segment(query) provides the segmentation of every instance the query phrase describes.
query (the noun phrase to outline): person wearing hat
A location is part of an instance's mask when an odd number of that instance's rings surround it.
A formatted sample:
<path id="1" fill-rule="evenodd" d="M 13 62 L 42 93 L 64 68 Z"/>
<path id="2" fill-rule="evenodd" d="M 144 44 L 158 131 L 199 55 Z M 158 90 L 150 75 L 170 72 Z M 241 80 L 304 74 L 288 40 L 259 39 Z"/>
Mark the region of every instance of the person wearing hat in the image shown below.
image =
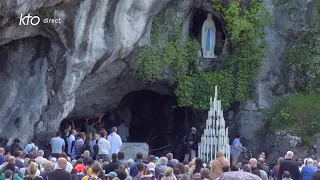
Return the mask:
<path id="1" fill-rule="evenodd" d="M 184 156 L 184 161 L 190 161 L 194 159 L 196 155 L 197 143 L 198 139 L 196 129 L 195 127 L 192 127 L 190 133 L 184 137 L 184 143 L 186 147 L 185 158 Z M 191 156 L 191 160 L 190 158 Z"/>
<path id="2" fill-rule="evenodd" d="M 105 175 L 108 179 L 109 180 L 111 180 L 117 177 L 117 174 L 115 172 L 111 172 Z"/>
<path id="3" fill-rule="evenodd" d="M 85 176 L 84 171 L 85 173 L 86 168 L 83 164 L 79 164 L 75 166 L 71 173 L 74 180 L 75 179 L 81 179 Z"/>

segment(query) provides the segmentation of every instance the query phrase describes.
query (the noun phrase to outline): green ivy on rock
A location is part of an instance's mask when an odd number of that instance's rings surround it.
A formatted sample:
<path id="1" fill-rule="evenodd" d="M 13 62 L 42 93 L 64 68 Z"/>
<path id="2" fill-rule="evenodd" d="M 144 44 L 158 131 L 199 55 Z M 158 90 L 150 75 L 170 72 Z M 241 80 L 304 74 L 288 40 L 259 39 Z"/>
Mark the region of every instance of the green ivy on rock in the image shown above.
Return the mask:
<path id="1" fill-rule="evenodd" d="M 214 87 L 218 85 L 219 93 L 219 99 L 221 99 L 224 107 L 229 106 L 232 102 L 244 100 L 251 93 L 251 81 L 257 73 L 261 61 L 266 54 L 267 50 L 266 42 L 264 42 L 265 30 L 267 26 L 271 21 L 267 9 L 260 1 L 254 0 L 248 0 L 246 4 L 241 4 L 236 0 L 232 0 L 227 4 L 223 4 L 219 1 L 212 1 L 212 4 L 215 9 L 220 10 L 222 17 L 226 22 L 227 36 L 231 54 L 227 57 L 226 62 L 221 68 L 215 71 L 202 72 L 198 71 L 195 62 L 197 55 L 198 44 L 188 38 L 186 39 L 181 38 L 181 24 L 174 20 L 168 24 L 175 24 L 173 30 L 168 39 L 161 38 L 163 33 L 170 27 L 156 21 L 152 24 L 151 39 L 151 45 L 142 50 L 137 59 L 137 68 L 136 72 L 137 76 L 148 81 L 155 81 L 162 77 L 166 72 L 174 72 L 174 80 L 177 85 L 175 92 L 179 106 L 192 106 L 200 110 L 206 110 L 210 107 L 208 101 L 210 97 L 214 96 Z"/>
<path id="2" fill-rule="evenodd" d="M 291 70 L 295 72 L 299 80 L 295 88 L 296 91 L 311 91 L 315 90 L 319 91 L 320 85 L 320 31 L 313 27 L 309 27 L 304 35 L 300 34 L 300 35 L 296 43 L 285 51 L 285 56 L 287 64 L 291 69 Z"/>
<path id="3" fill-rule="evenodd" d="M 229 42 L 231 46 L 231 55 L 227 58 L 226 63 L 221 69 L 213 72 L 200 72 L 194 73 L 188 76 L 181 77 L 178 81 L 178 86 L 175 91 L 175 93 L 178 98 L 179 105 L 184 106 L 193 106 L 198 109 L 205 110 L 209 108 L 208 99 L 214 95 L 214 86 L 218 86 L 219 90 L 219 99 L 221 99 L 224 107 L 228 106 L 234 101 L 243 101 L 251 92 L 251 82 L 258 70 L 261 61 L 266 54 L 267 47 L 264 41 L 265 31 L 266 27 L 271 21 L 269 14 L 265 6 L 260 2 L 254 0 L 250 0 L 247 4 L 242 5 L 237 1 L 231 1 L 227 4 L 223 4 L 218 1 L 213 1 L 213 7 L 220 10 L 223 18 L 226 22 L 226 29 L 228 33 Z"/>
<path id="4" fill-rule="evenodd" d="M 303 145 L 308 145 L 312 146 L 315 142 L 314 141 L 313 135 L 318 133 L 320 128 L 319 120 L 320 118 L 320 95 L 316 93 L 297 93 L 287 96 L 278 98 L 276 101 L 275 106 L 272 111 L 267 111 L 267 119 L 269 120 L 269 124 L 268 128 L 273 131 L 274 130 L 288 130 L 292 131 L 302 138 Z"/>
<path id="5" fill-rule="evenodd" d="M 137 77 L 144 79 L 145 81 L 149 81 L 154 82 L 158 80 L 162 77 L 167 75 L 175 78 L 177 77 L 186 75 L 189 71 L 190 64 L 194 64 L 195 60 L 197 57 L 197 51 L 198 43 L 193 41 L 189 38 L 182 38 L 182 22 L 178 20 L 174 16 L 172 12 L 168 11 L 168 12 L 172 17 L 168 23 L 162 23 L 160 19 L 156 18 L 153 23 L 151 31 L 151 40 L 150 45 L 142 49 L 137 58 L 137 64 L 136 73 Z M 164 34 L 167 32 L 169 34 Z"/>

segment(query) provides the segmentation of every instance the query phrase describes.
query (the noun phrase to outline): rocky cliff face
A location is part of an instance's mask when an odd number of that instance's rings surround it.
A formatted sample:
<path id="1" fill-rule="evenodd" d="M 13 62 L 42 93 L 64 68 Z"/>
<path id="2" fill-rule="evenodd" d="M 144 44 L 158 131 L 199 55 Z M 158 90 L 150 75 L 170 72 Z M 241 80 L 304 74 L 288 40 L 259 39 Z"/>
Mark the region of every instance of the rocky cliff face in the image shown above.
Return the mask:
<path id="1" fill-rule="evenodd" d="M 255 156 L 264 151 L 271 155 L 267 161 L 270 162 L 281 156 L 284 156 L 286 151 L 296 149 L 299 153 L 303 150 L 298 148 L 298 143 L 293 143 L 287 142 L 288 138 L 279 138 L 282 135 L 276 134 L 268 134 L 264 129 L 265 121 L 263 109 L 268 109 L 273 106 L 276 96 L 286 93 L 286 89 L 289 87 L 288 77 L 289 75 L 286 71 L 286 67 L 284 63 L 283 54 L 287 46 L 290 45 L 289 31 L 299 31 L 307 24 L 316 23 L 316 17 L 317 17 L 315 1 L 310 0 L 294 1 L 286 5 L 279 3 L 280 1 L 263 0 L 264 2 L 269 9 L 271 14 L 274 19 L 274 26 L 269 28 L 265 38 L 269 45 L 269 54 L 263 61 L 258 75 L 253 82 L 254 91 L 251 98 L 242 103 L 236 116 L 235 120 L 239 133 L 243 136 L 244 145 L 254 152 Z M 278 137 L 277 141 L 275 141 L 274 137 Z M 292 142 L 296 142 L 294 137 Z M 291 12 L 293 8 L 295 12 Z"/>
<path id="2" fill-rule="evenodd" d="M 52 0 L 48 1 L 0 1 L 0 45 L 1 69 L 0 73 L 1 85 L 0 93 L 1 101 L 0 113 L 1 121 L 0 129 L 2 135 L 6 135 L 11 138 L 20 137 L 23 142 L 35 135 L 44 139 L 52 135 L 58 130 L 61 120 L 67 117 L 73 110 L 78 99 L 79 106 L 75 109 L 75 114 L 83 113 L 86 108 L 88 113 L 79 115 L 93 116 L 96 110 L 104 111 L 118 103 L 127 92 L 148 87 L 132 77 L 126 76 L 130 61 L 127 59 L 134 50 L 146 44 L 148 40 L 152 17 L 165 7 L 171 0 L 165 0 L 160 2 L 155 0 L 145 1 L 78 0 L 72 1 Z M 60 24 L 44 24 L 24 26 L 19 25 L 20 14 L 25 14 L 30 11 L 32 15 L 37 15 L 42 19 L 47 18 L 62 19 Z M 163 93 L 168 93 L 168 89 L 154 88 Z"/>
<path id="3" fill-rule="evenodd" d="M 95 117 L 95 113 L 102 113 L 115 108 L 124 96 L 131 91 L 145 89 L 150 89 L 163 94 L 172 94 L 172 89 L 168 86 L 160 83 L 152 84 L 145 84 L 141 81 L 134 78 L 131 73 L 134 62 L 133 56 L 135 51 L 147 44 L 153 17 L 160 11 L 172 5 L 178 9 L 176 13 L 183 19 L 187 18 L 193 7 L 201 6 L 206 3 L 206 8 L 212 9 L 206 1 L 199 1 L 185 0 L 181 1 L 167 0 L 150 0 L 146 1 L 140 0 L 129 1 L 125 0 L 54 0 L 38 1 L 34 0 L 28 1 L 6 0 L 0 2 L 0 91 L 1 104 L 0 109 L 0 134 L 11 138 L 19 137 L 24 144 L 29 139 L 35 136 L 40 140 L 44 140 L 52 135 L 57 131 L 61 121 L 68 116 L 79 117 Z M 42 22 L 45 18 L 60 19 L 61 23 L 47 24 L 41 22 L 37 25 L 19 25 L 21 13 L 27 16 L 29 12 L 33 16 L 39 16 Z"/>
<path id="4" fill-rule="evenodd" d="M 47 0 L 43 1 L 31 0 L 27 1 L 9 0 L 1 0 L 0 5 L 0 102 L 0 120 L 0 135 L 5 135 L 11 138 L 19 137 L 25 143 L 30 138 L 35 136 L 40 140 L 45 140 L 53 135 L 57 131 L 61 121 L 67 117 L 95 117 L 95 113 L 101 113 L 115 109 L 126 94 L 132 91 L 147 89 L 155 91 L 161 94 L 172 95 L 172 89 L 167 85 L 161 82 L 154 84 L 146 84 L 132 76 L 132 70 L 134 66 L 134 57 L 137 51 L 148 43 L 152 21 L 155 15 L 164 9 L 174 7 L 178 16 L 185 22 L 184 32 L 187 36 L 195 7 L 216 14 L 209 3 L 205 0 L 95 0 Z M 253 83 L 254 89 L 253 96 L 241 104 L 239 109 L 234 111 L 234 129 L 241 133 L 244 138 L 244 145 L 255 152 L 260 152 L 261 144 L 265 144 L 265 137 L 263 117 L 260 109 L 272 107 L 275 95 L 283 93 L 285 89 L 283 85 L 285 80 L 284 64 L 281 57 L 287 45 L 286 32 L 291 29 L 299 28 L 286 8 L 274 5 L 273 0 L 264 0 L 275 20 L 275 26 L 268 29 L 266 39 L 270 46 L 270 55 L 263 60 L 259 74 Z M 304 22 L 315 22 L 315 0 L 297 0 L 296 5 Z M 48 18 L 61 19 L 61 23 L 53 24 L 25 25 L 19 25 L 20 15 L 30 13 L 43 19 Z"/>

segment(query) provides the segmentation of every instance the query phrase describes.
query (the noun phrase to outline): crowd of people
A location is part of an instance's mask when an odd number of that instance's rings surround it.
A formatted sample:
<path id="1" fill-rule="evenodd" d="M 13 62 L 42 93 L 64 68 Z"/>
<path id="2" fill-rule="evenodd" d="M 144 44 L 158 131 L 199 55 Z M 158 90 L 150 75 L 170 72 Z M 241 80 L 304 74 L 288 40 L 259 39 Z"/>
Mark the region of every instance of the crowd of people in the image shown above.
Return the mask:
<path id="1" fill-rule="evenodd" d="M 264 180 L 320 180 L 320 164 L 310 158 L 304 160 L 294 161 L 293 158 L 294 153 L 289 150 L 285 156 L 278 159 L 278 164 L 271 168 L 265 162 L 265 155 L 263 152 L 258 158 L 240 159 L 240 154 L 247 150 L 240 144 L 240 135 L 232 143 L 231 155 L 232 155 L 231 163 L 225 158 L 223 150 L 218 151 L 215 158 L 209 162 L 204 162 L 200 157 L 194 157 L 196 153 L 194 148 L 195 129 L 191 129 L 191 134 L 193 138 L 185 137 L 184 140 L 188 144 L 190 152 L 188 156 L 181 162 L 173 157 L 173 153 L 169 153 L 162 157 L 157 157 L 150 155 L 147 157 L 143 157 L 142 153 L 137 153 L 135 159 L 125 159 L 125 153 L 120 151 L 122 143 L 121 137 L 117 133 L 117 129 L 115 126 L 109 136 L 105 129 L 101 128 L 98 133 L 89 129 L 84 132 L 78 132 L 74 129 L 68 128 L 62 132 L 67 135 L 66 139 L 61 132 L 57 132 L 56 137 L 53 137 L 50 142 L 50 154 L 46 155 L 44 150 L 39 149 L 33 140 L 22 149 L 19 139 L 15 139 L 11 145 L 8 145 L 8 138 L 0 138 L 0 180 L 110 180 L 219 180 L 232 179 L 232 174 L 238 176 L 238 179 L 252 179 L 247 177 L 251 177 Z"/>

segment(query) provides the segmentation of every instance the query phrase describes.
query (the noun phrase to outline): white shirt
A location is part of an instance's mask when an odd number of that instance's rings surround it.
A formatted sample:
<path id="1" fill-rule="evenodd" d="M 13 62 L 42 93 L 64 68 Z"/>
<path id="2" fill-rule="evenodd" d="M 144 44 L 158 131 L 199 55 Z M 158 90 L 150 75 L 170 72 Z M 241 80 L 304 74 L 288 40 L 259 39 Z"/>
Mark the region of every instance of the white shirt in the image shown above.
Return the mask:
<path id="1" fill-rule="evenodd" d="M 103 155 L 108 154 L 109 156 L 109 150 L 110 152 L 111 148 L 109 141 L 104 138 L 99 138 L 98 143 L 99 150 L 99 154 L 105 154 Z"/>
<path id="2" fill-rule="evenodd" d="M 114 133 L 110 134 L 108 137 L 108 142 L 109 140 L 111 147 L 111 151 L 110 149 L 109 155 L 113 155 L 111 154 L 115 153 L 117 154 L 119 152 L 122 145 L 122 141 L 120 136 L 118 134 Z"/>
<path id="3" fill-rule="evenodd" d="M 72 145 L 72 142 L 75 141 L 75 136 L 71 134 L 68 138 L 68 155 L 72 155 L 72 147 L 71 149 Z"/>
<path id="4" fill-rule="evenodd" d="M 43 156 L 38 156 L 40 157 L 35 158 L 35 160 L 38 164 L 39 163 L 41 169 L 42 171 L 45 163 L 46 163 L 47 159 L 42 157 Z"/>

